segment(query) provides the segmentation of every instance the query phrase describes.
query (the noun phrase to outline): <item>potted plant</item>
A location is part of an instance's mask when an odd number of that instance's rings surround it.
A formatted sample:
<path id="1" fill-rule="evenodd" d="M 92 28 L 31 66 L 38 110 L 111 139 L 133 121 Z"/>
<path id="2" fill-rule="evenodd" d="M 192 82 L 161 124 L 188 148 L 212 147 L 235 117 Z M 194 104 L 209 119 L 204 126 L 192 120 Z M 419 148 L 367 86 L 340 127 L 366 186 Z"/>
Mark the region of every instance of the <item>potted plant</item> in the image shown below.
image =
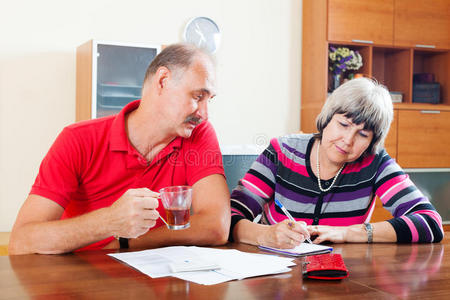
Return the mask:
<path id="1" fill-rule="evenodd" d="M 363 66 L 362 58 L 358 51 L 350 49 L 346 47 L 337 47 L 330 46 L 329 51 L 329 69 L 332 75 L 332 82 L 330 90 L 332 91 L 337 88 L 340 84 L 344 73 L 350 70 L 355 71 L 359 69 Z M 354 74 L 352 71 L 348 76 L 349 79 L 353 79 Z"/>

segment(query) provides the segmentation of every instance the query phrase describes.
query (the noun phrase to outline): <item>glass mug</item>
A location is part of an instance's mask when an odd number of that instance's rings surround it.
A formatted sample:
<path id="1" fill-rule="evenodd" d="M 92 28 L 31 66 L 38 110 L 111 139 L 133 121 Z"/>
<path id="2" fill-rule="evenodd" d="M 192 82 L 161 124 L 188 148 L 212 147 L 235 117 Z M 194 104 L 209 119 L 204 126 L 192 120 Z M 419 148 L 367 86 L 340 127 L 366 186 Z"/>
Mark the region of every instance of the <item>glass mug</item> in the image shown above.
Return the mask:
<path id="1" fill-rule="evenodd" d="M 159 190 L 162 202 L 166 213 L 166 224 L 169 229 L 173 229 L 175 230 L 189 228 L 190 226 L 190 210 L 192 199 L 192 186 L 171 186 Z"/>

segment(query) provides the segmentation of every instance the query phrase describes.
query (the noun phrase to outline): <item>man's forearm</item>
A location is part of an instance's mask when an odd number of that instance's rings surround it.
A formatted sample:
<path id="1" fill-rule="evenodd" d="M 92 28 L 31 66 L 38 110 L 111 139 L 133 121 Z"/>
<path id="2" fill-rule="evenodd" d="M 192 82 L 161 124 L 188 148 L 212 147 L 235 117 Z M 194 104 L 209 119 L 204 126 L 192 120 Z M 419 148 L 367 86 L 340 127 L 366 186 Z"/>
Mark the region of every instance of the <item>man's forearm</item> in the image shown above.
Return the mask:
<path id="1" fill-rule="evenodd" d="M 32 222 L 13 229 L 10 240 L 9 249 L 9 254 L 27 254 L 31 253 L 50 254 L 56 254 L 70 252 L 111 236 L 107 226 L 103 223 L 108 216 L 107 207 L 84 215 L 69 219 L 40 222 Z"/>
<path id="2" fill-rule="evenodd" d="M 193 200 L 192 205 L 194 213 L 190 218 L 190 228 L 179 230 L 170 230 L 163 226 L 152 230 L 138 238 L 129 240 L 130 248 L 152 248 L 173 245 L 200 245 L 204 246 L 221 245 L 227 242 L 230 224 L 230 204 L 228 188 L 224 177 L 220 174 L 215 174 L 202 178 L 193 185 Z"/>
<path id="3" fill-rule="evenodd" d="M 219 216 L 217 215 L 210 215 L 206 216 L 201 214 L 192 215 L 190 218 L 190 227 L 182 230 L 170 230 L 165 225 L 155 229 L 151 230 L 146 234 L 136 239 L 130 239 L 129 242 L 130 248 L 153 248 L 171 245 L 192 245 L 207 246 L 222 245 L 227 242 L 230 223 L 230 217 L 228 211 L 226 211 Z"/>

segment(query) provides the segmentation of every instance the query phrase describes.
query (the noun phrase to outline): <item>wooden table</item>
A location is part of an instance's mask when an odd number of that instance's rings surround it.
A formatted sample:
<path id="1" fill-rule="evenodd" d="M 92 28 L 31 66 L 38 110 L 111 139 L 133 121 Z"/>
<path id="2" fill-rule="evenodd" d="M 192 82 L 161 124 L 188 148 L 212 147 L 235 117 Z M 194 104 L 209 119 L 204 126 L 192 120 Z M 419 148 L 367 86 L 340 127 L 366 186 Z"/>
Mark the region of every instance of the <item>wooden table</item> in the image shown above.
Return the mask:
<path id="1" fill-rule="evenodd" d="M 209 286 L 200 285 L 170 277 L 153 279 L 106 255 L 109 251 L 94 251 L 62 255 L 38 255 L 6 256 L 0 257 L 0 299 L 22 298 L 38 298 L 42 299 L 65 298 L 114 299 L 118 298 L 147 299 L 295 299 L 303 298 L 324 299 L 364 299 L 417 298 L 450 299 L 450 238 L 446 237 L 441 244 L 405 245 L 389 244 L 339 244 L 333 245 L 335 253 L 341 253 L 350 272 L 349 278 L 336 282 L 301 279 L 301 258 L 296 260 L 298 264 L 290 273 L 252 278 Z M 234 248 L 242 251 L 259 252 L 256 247 L 246 245 L 230 244 L 223 248 Z"/>

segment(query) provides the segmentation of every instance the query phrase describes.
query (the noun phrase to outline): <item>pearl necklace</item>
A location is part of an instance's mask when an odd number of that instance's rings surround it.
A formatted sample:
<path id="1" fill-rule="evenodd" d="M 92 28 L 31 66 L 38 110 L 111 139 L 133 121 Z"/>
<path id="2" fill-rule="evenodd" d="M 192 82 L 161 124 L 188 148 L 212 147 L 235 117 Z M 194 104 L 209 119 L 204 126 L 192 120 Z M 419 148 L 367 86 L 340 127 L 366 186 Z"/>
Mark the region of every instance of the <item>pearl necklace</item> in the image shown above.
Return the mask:
<path id="1" fill-rule="evenodd" d="M 331 184 L 328 188 L 325 189 L 321 187 L 320 171 L 319 156 L 320 140 L 319 143 L 317 147 L 317 158 L 316 162 L 317 170 L 317 178 L 318 184 L 320 191 L 324 192 L 328 192 L 333 186 L 337 179 L 339 175 L 343 169 L 345 165 L 345 162 L 342 166 L 338 171 L 336 175 L 335 175 Z"/>

